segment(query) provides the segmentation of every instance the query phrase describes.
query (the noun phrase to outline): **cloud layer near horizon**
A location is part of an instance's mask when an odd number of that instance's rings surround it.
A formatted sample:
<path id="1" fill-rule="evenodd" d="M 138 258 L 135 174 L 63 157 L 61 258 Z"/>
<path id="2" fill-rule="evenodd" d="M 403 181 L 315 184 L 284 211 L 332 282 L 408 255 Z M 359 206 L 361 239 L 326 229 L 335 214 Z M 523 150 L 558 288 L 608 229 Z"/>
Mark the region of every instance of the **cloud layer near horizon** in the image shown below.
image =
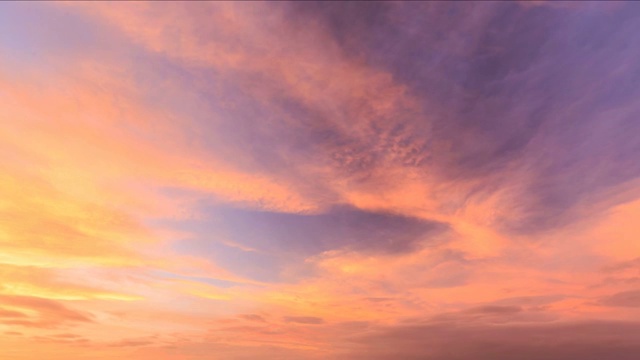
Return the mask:
<path id="1" fill-rule="evenodd" d="M 26 360 L 47 359 L 442 359 L 635 359 L 640 351 L 640 182 L 640 37 L 640 6 L 634 3 L 421 3 L 417 2 L 227 3 L 70 3 L 0 3 L 0 353 L 0 357 Z"/>

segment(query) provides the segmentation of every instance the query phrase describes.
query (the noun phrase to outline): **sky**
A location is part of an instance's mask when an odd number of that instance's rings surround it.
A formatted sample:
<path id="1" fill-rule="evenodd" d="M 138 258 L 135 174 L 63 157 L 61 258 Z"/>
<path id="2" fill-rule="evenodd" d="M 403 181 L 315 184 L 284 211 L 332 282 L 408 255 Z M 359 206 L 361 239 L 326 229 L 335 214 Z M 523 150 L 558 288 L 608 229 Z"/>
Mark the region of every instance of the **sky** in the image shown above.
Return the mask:
<path id="1" fill-rule="evenodd" d="M 632 2 L 6 2 L 0 3 L 0 358 L 15 360 L 205 360 L 288 359 L 387 360 L 396 359 L 463 360 L 515 359 L 522 360 L 637 360 L 640 349 L 640 36 L 640 4 Z"/>

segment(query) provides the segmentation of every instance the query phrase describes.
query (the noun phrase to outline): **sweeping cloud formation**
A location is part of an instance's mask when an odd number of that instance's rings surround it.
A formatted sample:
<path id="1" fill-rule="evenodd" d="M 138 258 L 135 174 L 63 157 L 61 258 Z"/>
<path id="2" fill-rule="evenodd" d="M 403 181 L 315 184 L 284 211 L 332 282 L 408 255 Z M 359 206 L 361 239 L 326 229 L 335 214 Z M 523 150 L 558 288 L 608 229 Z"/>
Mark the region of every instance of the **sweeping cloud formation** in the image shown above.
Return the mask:
<path id="1" fill-rule="evenodd" d="M 640 55 L 640 4 L 620 2 L 476 2 L 299 2 L 257 3 L 197 2 L 47 3 L 0 3 L 0 348 L 2 359 L 341 359 L 528 360 L 601 359 L 636 360 L 640 350 Z"/>

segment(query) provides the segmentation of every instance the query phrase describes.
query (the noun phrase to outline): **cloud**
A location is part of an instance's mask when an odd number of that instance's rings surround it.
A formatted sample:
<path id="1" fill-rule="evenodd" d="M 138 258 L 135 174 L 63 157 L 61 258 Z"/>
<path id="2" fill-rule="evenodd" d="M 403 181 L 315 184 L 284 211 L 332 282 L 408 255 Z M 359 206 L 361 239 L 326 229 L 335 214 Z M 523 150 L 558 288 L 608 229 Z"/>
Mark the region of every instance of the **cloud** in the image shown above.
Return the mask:
<path id="1" fill-rule="evenodd" d="M 298 252 L 305 254 L 313 254 L 325 251 L 345 248 L 345 249 L 369 252 L 398 253 L 412 250 L 422 242 L 429 242 L 431 236 L 435 236 L 447 229 L 446 224 L 390 213 L 361 210 L 348 206 L 337 206 L 323 213 L 317 214 L 288 214 L 269 212 L 232 209 L 213 209 L 211 216 L 214 221 L 208 220 L 207 226 L 216 226 L 233 241 L 261 250 L 274 250 Z M 251 227 L 244 226 L 247 222 L 251 223 Z"/>
<path id="2" fill-rule="evenodd" d="M 155 344 L 157 339 L 139 338 L 137 339 L 133 338 L 131 339 L 124 339 L 110 344 L 107 346 L 116 347 L 141 347 Z"/>
<path id="3" fill-rule="evenodd" d="M 0 264 L 0 276 L 3 280 L 3 284 L 0 287 L 0 294 L 37 297 L 46 299 L 59 300 L 77 300 L 102 299 L 127 301 L 140 300 L 139 296 L 112 291 L 79 284 L 80 280 L 74 279 L 76 283 L 63 280 L 63 270 L 30 266 L 29 267 Z"/>
<path id="4" fill-rule="evenodd" d="M 365 254 L 400 254 L 415 251 L 422 247 L 443 243 L 449 228 L 447 224 L 388 212 L 363 210 L 348 206 L 335 206 L 321 213 L 295 214 L 233 208 L 214 204 L 203 208 L 203 218 L 179 225 L 190 230 L 195 234 L 176 243 L 176 249 L 184 253 L 205 257 L 241 276 L 260 281 L 272 282 L 297 280 L 302 275 L 313 272 L 312 265 L 304 259 L 331 251 L 353 251 Z M 448 279 L 433 279 L 434 286 L 438 283 L 444 284 L 463 281 L 464 275 L 459 270 Z M 227 244 L 228 240 L 254 250 L 249 252 Z M 293 268 L 298 270 L 288 271 Z"/>
<path id="5" fill-rule="evenodd" d="M 599 300 L 599 303 L 605 306 L 622 307 L 632 307 L 630 308 L 640 307 L 640 290 L 633 290 L 629 291 L 625 291 L 614 294 L 603 298 Z"/>
<path id="6" fill-rule="evenodd" d="M 0 305 L 6 308 L 9 306 L 18 310 L 10 312 L 20 316 L 10 316 L 3 319 L 2 323 L 12 325 L 41 328 L 54 328 L 62 325 L 75 324 L 90 323 L 94 321 L 91 315 L 86 313 L 69 308 L 56 301 L 25 296 L 0 295 Z"/>
<path id="7" fill-rule="evenodd" d="M 287 316 L 283 319 L 287 322 L 291 322 L 300 324 L 313 325 L 319 325 L 324 323 L 324 319 L 316 317 L 298 316 Z"/>
<path id="8" fill-rule="evenodd" d="M 391 326 L 379 329 L 366 335 L 352 338 L 353 345 L 357 350 L 338 358 L 349 359 L 391 359 L 400 357 L 406 359 L 422 359 L 427 358 L 455 360 L 472 358 L 477 359 L 514 358 L 532 360 L 552 359 L 557 360 L 575 358 L 593 360 L 608 356 L 614 356 L 620 359 L 633 359 L 638 348 L 638 323 L 610 322 L 583 322 L 581 323 L 559 323 L 538 325 L 478 326 L 428 325 L 413 325 Z"/>
<path id="9" fill-rule="evenodd" d="M 28 316 L 24 313 L 18 311 L 8 310 L 4 310 L 0 309 L 0 317 L 3 318 L 27 318 Z"/>
<path id="10" fill-rule="evenodd" d="M 242 314 L 244 315 L 239 315 L 239 317 L 248 321 L 255 322 L 262 322 L 262 323 L 266 322 L 265 318 L 260 315 L 256 314 Z"/>
<path id="11" fill-rule="evenodd" d="M 438 183 L 468 184 L 471 179 L 481 180 L 481 188 L 468 187 L 461 192 L 471 195 L 474 191 L 489 192 L 512 187 L 516 192 L 512 197 L 503 199 L 502 207 L 510 208 L 499 219 L 503 231 L 528 234 L 560 227 L 585 215 L 585 202 L 604 202 L 589 211 L 602 211 L 618 200 L 599 198 L 600 194 L 610 193 L 639 175 L 638 167 L 630 163 L 630 154 L 637 154 L 639 143 L 628 136 L 638 127 L 635 120 L 638 109 L 632 100 L 631 80 L 624 74 L 637 74 L 637 46 L 627 46 L 637 25 L 632 19 L 637 13 L 637 7 L 578 6 L 574 8 L 524 7 L 517 4 L 431 4 L 405 3 L 391 5 L 313 4 L 288 6 L 292 15 L 319 22 L 343 52 L 364 59 L 372 66 L 390 73 L 399 86 L 405 86 L 430 116 L 403 119 L 402 124 L 429 141 L 424 151 L 429 154 L 429 163 L 422 169 L 438 174 Z M 592 32 L 597 26 L 602 32 Z"/>

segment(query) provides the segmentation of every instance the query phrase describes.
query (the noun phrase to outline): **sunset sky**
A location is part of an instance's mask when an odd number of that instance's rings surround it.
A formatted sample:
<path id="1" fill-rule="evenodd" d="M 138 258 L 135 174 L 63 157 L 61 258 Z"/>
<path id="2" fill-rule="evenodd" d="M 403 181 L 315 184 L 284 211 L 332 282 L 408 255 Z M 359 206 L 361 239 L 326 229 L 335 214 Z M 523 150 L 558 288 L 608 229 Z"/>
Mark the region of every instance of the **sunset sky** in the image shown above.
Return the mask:
<path id="1" fill-rule="evenodd" d="M 498 360 L 640 360 L 640 3 L 586 2 L 373 2 L 155 2 L 1 2 L 0 7 L 0 360 L 308 360 Z"/>

